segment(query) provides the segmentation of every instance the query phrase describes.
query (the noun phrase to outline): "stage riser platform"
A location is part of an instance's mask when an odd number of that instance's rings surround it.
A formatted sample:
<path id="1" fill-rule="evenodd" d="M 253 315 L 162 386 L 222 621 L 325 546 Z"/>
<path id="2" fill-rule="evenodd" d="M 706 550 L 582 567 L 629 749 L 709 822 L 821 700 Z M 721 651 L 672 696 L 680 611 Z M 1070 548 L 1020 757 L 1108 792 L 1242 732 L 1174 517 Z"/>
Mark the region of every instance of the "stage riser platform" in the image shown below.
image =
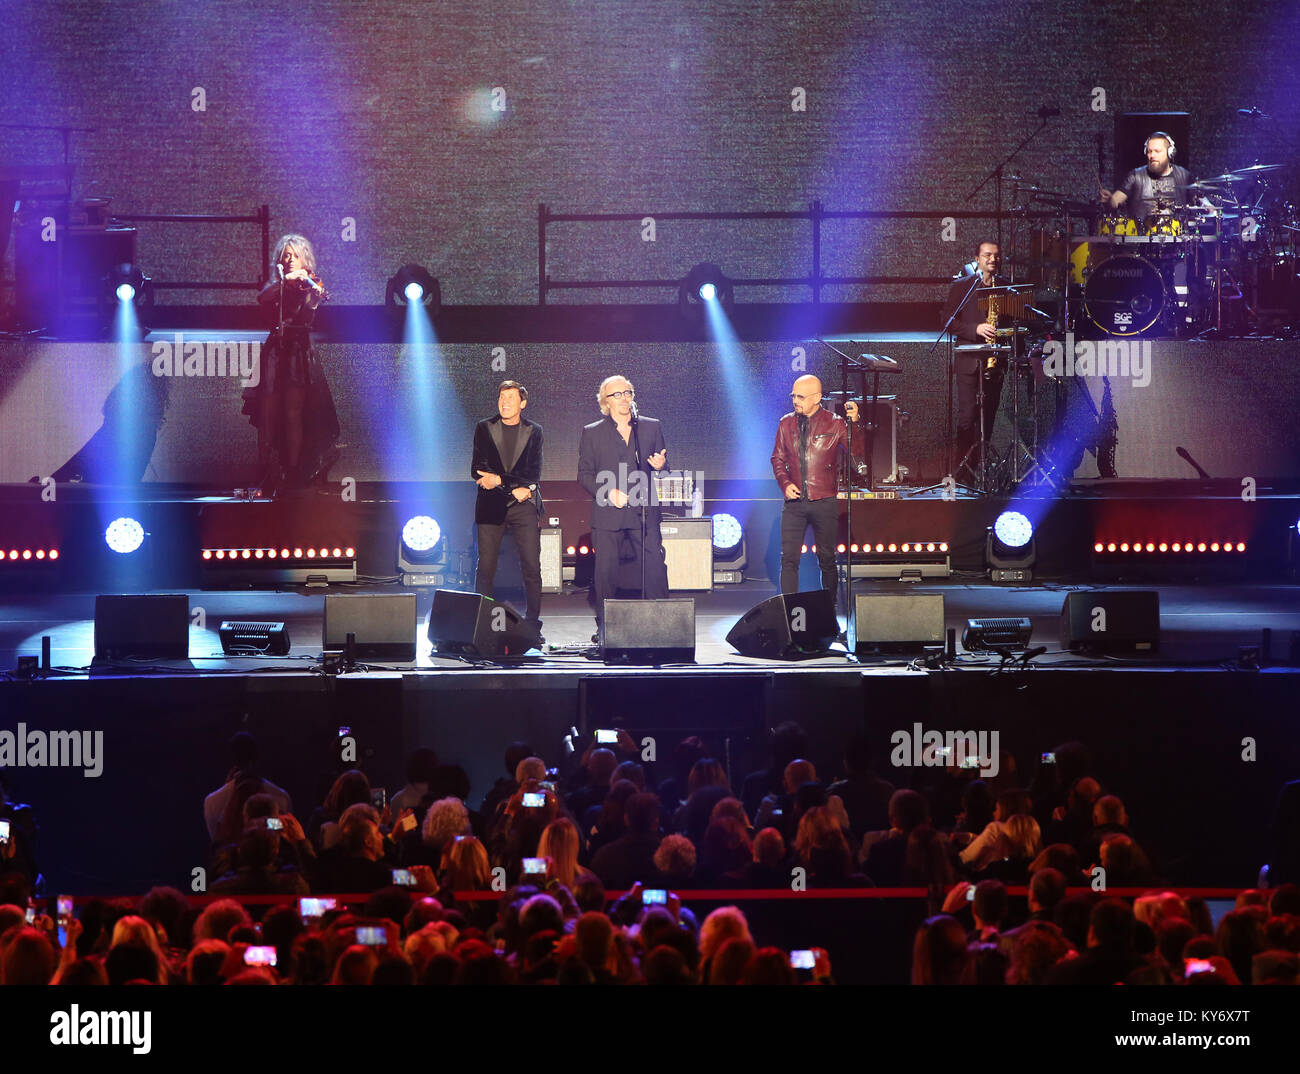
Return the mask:
<path id="1" fill-rule="evenodd" d="M 22 591 L 127 590 L 144 586 L 188 589 L 270 586 L 275 564 L 265 559 L 266 575 L 258 575 L 256 565 L 242 560 L 235 581 L 228 565 L 200 558 L 202 548 L 355 547 L 361 577 L 390 578 L 397 576 L 399 537 L 407 517 L 432 513 L 446 534 L 450 570 L 472 574 L 474 564 L 473 485 L 460 483 L 362 487 L 355 503 L 330 494 L 309 493 L 269 503 L 180 499 L 140 502 L 124 497 L 96 503 L 94 489 L 66 489 L 53 504 L 42 501 L 38 486 L 11 487 L 3 493 L 0 552 L 59 547 L 58 564 L 6 559 L 0 563 L 0 588 Z M 853 502 L 852 543 L 948 542 L 953 570 L 984 571 L 986 532 L 1009 506 L 1035 519 L 1036 576 L 1074 579 L 1127 577 L 1286 578 L 1295 565 L 1300 497 L 1271 496 L 1263 485 L 1256 500 L 1246 501 L 1228 485 L 1216 482 L 1210 497 L 1200 482 L 1168 482 L 1159 499 L 1138 494 L 1119 499 L 1097 496 L 943 499 L 939 496 Z M 731 513 L 745 529 L 748 578 L 779 582 L 781 502 L 771 496 L 771 483 L 730 481 L 718 487 L 735 498 L 703 500 L 704 513 Z M 590 501 L 574 481 L 552 483 L 545 514 L 560 520 L 563 548 L 590 542 Z M 1193 556 L 1151 553 L 1130 556 L 1096 555 L 1095 542 L 1189 542 L 1245 542 L 1246 551 Z M 107 522 L 121 514 L 138 518 L 149 535 L 140 551 L 129 557 L 110 552 L 102 537 Z M 507 541 L 501 564 L 501 585 L 518 581 L 517 555 Z M 820 584 L 812 551 L 805 555 L 801 573 L 812 588 Z M 848 509 L 841 501 L 839 543 L 848 543 Z"/>
<path id="2" fill-rule="evenodd" d="M 530 387 L 527 417 L 545 426 L 544 482 L 574 478 L 580 429 L 599 417 L 594 398 L 599 381 L 616 371 L 634 380 L 642 413 L 662 417 L 671 467 L 703 472 L 706 479 L 770 479 L 769 455 L 778 418 L 789 409 L 790 383 L 802 370 L 821 376 L 827 391 L 840 386 L 839 359 L 814 341 L 744 342 L 724 361 L 717 346 L 706 343 L 513 344 L 503 349 L 505 368 L 489 344 L 454 344 L 419 355 L 394 343 L 321 343 L 318 349 L 338 412 L 343 452 L 332 474 L 361 481 L 467 481 L 473 422 L 495 413 L 496 385 L 507 376 Z M 0 484 L 53 474 L 71 460 L 89 481 L 104 464 L 104 450 L 122 437 L 136 444 L 139 479 L 232 488 L 258 481 L 255 433 L 243 414 L 240 376 L 154 376 L 152 342 L 127 345 L 51 342 L 0 342 Z M 1124 478 L 1191 478 L 1197 473 L 1175 450 L 1182 446 L 1213 478 L 1300 478 L 1300 370 L 1294 343 L 1259 340 L 1188 342 L 1155 340 L 1140 378 L 1109 356 L 1104 365 L 1130 373 L 1039 379 L 1037 396 L 1044 425 L 1062 407 L 1101 414 L 1108 386 L 1116 423 L 1115 475 Z M 880 386 L 908 416 L 898 431 L 898 459 L 920 483 L 942 478 L 948 416 L 946 357 L 923 342 L 875 337 L 848 349 L 878 351 L 898 360 L 900 373 L 881 377 Z M 186 339 L 261 341 L 258 333 L 212 330 L 186 333 Z M 993 439 L 1001 451 L 1011 443 L 1009 385 Z M 1098 475 L 1098 459 L 1079 448 L 1071 460 L 1081 478 Z M 1090 445 L 1096 438 L 1096 414 L 1072 430 Z M 156 342 L 174 342 L 174 333 L 161 333 Z"/>

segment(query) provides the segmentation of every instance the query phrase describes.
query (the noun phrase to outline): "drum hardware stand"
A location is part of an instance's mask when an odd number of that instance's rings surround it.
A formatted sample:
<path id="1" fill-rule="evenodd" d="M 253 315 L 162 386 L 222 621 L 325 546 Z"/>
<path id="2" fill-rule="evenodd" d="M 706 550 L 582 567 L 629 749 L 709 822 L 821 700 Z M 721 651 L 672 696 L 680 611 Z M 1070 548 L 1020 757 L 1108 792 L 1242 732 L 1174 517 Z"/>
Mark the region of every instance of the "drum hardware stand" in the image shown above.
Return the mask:
<path id="1" fill-rule="evenodd" d="M 1034 348 L 1030 348 L 1029 354 L 1013 362 L 1013 427 L 1015 431 L 1013 445 L 1013 479 L 1015 488 L 1029 482 L 1036 471 L 1039 476 L 1035 484 L 1041 485 L 1045 484 L 1058 492 L 1062 490 L 1063 483 L 1052 466 L 1050 471 L 1040 456 L 1040 434 L 1037 404 L 1037 382 L 1034 375 L 1033 354 Z M 1022 436 L 1018 410 L 1019 390 L 1019 381 L 1023 374 L 1027 380 L 1027 400 L 1032 417 L 1032 448 L 1025 444 Z M 1028 466 L 1023 475 L 1019 472 L 1023 454 Z"/>

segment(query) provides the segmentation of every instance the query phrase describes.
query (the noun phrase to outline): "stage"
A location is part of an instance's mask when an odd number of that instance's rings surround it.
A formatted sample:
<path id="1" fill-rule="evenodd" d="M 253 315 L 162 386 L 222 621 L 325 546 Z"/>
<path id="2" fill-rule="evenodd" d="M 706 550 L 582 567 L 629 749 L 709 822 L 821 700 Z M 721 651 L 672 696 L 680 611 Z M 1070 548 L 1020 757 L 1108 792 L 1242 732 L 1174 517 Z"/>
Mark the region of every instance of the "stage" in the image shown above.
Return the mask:
<path id="1" fill-rule="evenodd" d="M 9 767 L 11 794 L 42 801 L 42 850 L 53 886 L 84 893 L 140 890 L 156 882 L 183 885 L 208 854 L 200 800 L 226 776 L 226 742 L 237 729 L 253 731 L 262 746 L 265 770 L 308 812 L 338 770 L 340 728 L 346 728 L 371 779 L 394 789 L 403 783 L 402 759 L 417 746 L 431 746 L 467 769 L 473 807 L 501 773 L 501 753 L 512 740 L 527 740 L 550 764 L 564 766 L 570 728 L 624 727 L 663 760 L 682 737 L 698 733 L 725 762 L 734 785 L 764 764 L 768 730 L 784 720 L 798 720 L 811 734 L 810 758 L 824 779 L 843 774 L 839 749 L 858 732 L 871 741 L 877 774 L 899 786 L 932 786 L 940 771 L 893 764 L 893 735 L 916 728 L 997 733 L 1000 771 L 986 773 L 996 786 L 1031 781 L 1040 755 L 1071 739 L 1089 744 L 1102 785 L 1124 797 L 1137 837 L 1152 846 L 1163 876 L 1180 883 L 1248 885 L 1269 852 L 1266 824 L 1278 787 L 1300 767 L 1300 745 L 1289 726 L 1300 691 L 1300 615 L 1291 585 L 1232 583 L 1161 584 L 1159 653 L 1089 658 L 1060 651 L 1063 594 L 1079 585 L 993 586 L 973 578 L 948 584 L 858 581 L 854 593 L 942 594 L 946 623 L 958 633 L 970 618 L 1028 616 L 1033 623 L 1032 645 L 1048 648 L 1028 664 L 961 648 L 952 663 L 926 670 L 914 656 L 853 658 L 841 647 L 820 658 L 795 661 L 748 659 L 727 646 L 724 635 L 745 611 L 774 591 L 759 581 L 696 595 L 696 663 L 654 668 L 607 666 L 589 640 L 593 624 L 584 592 L 547 596 L 543 609 L 547 649 L 500 662 L 433 656 L 422 639 L 414 663 L 370 662 L 352 673 L 324 674 L 321 668 L 321 591 L 210 591 L 190 594 L 205 626 L 191 625 L 188 660 L 93 666 L 93 593 L 6 595 L 0 605 L 0 664 L 11 668 L 50 636 L 52 672 L 0 682 L 6 728 L 103 732 L 98 776 L 72 768 Z M 289 657 L 223 658 L 216 630 L 224 619 L 283 621 L 294 644 Z M 1187 797 L 1199 787 L 1233 807 L 1188 812 Z M 433 598 L 423 590 L 418 602 L 421 629 Z M 1271 652 L 1258 653 L 1265 629 L 1271 631 Z M 391 591 L 391 587 L 363 587 L 347 593 Z M 1243 831 L 1243 816 L 1260 822 Z"/>

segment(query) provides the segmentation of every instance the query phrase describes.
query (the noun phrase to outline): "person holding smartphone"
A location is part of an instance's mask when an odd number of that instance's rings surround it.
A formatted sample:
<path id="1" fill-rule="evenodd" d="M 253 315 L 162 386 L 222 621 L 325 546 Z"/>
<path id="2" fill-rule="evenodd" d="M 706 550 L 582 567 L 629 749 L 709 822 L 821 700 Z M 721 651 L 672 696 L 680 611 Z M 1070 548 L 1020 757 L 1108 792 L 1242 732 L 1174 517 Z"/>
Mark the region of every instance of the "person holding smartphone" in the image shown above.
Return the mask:
<path id="1" fill-rule="evenodd" d="M 33 809 L 28 805 L 14 801 L 9 797 L 4 770 L 0 768 L 0 872 L 16 872 L 22 875 L 30 886 L 39 874 L 35 857 L 35 836 L 37 828 Z"/>

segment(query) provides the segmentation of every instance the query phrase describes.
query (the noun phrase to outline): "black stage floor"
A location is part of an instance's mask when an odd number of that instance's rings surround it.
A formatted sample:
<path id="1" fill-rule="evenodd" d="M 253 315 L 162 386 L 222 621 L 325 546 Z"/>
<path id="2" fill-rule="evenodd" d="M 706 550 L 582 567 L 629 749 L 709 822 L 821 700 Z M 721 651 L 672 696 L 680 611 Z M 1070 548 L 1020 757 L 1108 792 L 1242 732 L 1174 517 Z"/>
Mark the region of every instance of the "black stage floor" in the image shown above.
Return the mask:
<path id="1" fill-rule="evenodd" d="M 1029 616 L 1033 623 L 1032 645 L 1047 645 L 1048 652 L 1034 659 L 1041 665 L 1083 667 L 1127 665 L 1156 669 L 1236 663 L 1240 647 L 1260 644 L 1263 629 L 1272 631 L 1272 660 L 1286 664 L 1293 631 L 1300 635 L 1300 593 L 1295 585 L 1223 583 L 1106 586 L 1090 585 L 995 585 L 972 580 L 968 582 L 854 582 L 854 594 L 943 594 L 946 625 L 960 633 L 969 618 Z M 192 592 L 189 661 L 153 666 L 187 672 L 305 673 L 321 652 L 324 593 L 398 593 L 396 586 L 359 584 L 315 589 Z M 1060 614 L 1065 595 L 1074 589 L 1157 589 L 1160 597 L 1161 636 L 1159 653 L 1138 657 L 1089 659 L 1060 649 Z M 94 654 L 94 593 L 0 594 L 0 668 L 13 668 L 19 655 L 40 655 L 42 634 L 51 637 L 51 664 L 68 672 L 88 671 Z M 697 668 L 745 667 L 779 671 L 860 668 L 908 664 L 908 657 L 883 660 L 864 655 L 859 662 L 838 644 L 831 655 L 794 662 L 754 659 L 737 653 L 724 639 L 739 617 L 776 591 L 764 582 L 750 581 L 704 593 L 674 593 L 674 597 L 695 599 Z M 580 673 L 586 676 L 603 666 L 590 639 L 595 626 L 585 590 L 547 595 L 542 606 L 546 646 L 531 653 L 521 669 L 533 674 Z M 269 620 L 285 622 L 293 644 L 289 658 L 224 658 L 217 631 L 222 620 Z M 427 640 L 420 638 L 414 663 L 368 662 L 374 668 L 429 675 L 460 672 L 474 666 L 461 659 L 433 654 Z M 421 628 L 428 616 L 433 591 L 416 588 Z M 998 664 L 999 657 L 965 652 L 958 641 L 958 656 L 962 662 Z"/>

